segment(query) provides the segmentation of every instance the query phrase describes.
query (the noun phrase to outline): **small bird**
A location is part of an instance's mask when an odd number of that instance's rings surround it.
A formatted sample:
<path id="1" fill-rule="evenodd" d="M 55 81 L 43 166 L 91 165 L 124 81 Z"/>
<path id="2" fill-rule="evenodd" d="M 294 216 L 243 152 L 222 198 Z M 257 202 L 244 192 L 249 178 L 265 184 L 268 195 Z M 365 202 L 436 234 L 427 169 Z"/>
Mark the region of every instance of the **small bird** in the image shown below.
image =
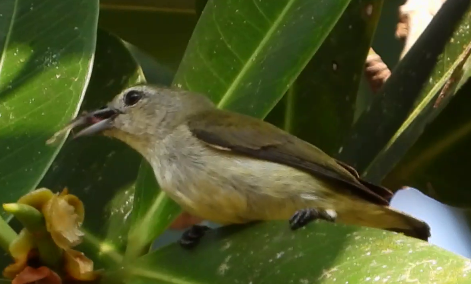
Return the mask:
<path id="1" fill-rule="evenodd" d="M 69 124 L 69 128 L 87 125 L 75 137 L 85 136 L 99 133 L 119 139 L 137 151 L 150 163 L 161 188 L 187 212 L 207 220 L 224 225 L 267 220 L 289 220 L 290 228 L 295 230 L 316 219 L 377 228 L 403 233 L 408 236 L 427 241 L 430 236 L 430 229 L 427 223 L 388 207 L 393 193 L 386 188 L 372 184 L 362 179 L 353 168 L 331 157 L 318 148 L 262 120 L 234 112 L 218 109 L 206 96 L 184 90 L 147 85 L 139 85 L 126 89 L 103 108 L 78 117 Z M 182 246 L 190 248 L 197 244 L 208 228 L 204 226 L 195 225 L 185 232 L 180 240 Z"/>

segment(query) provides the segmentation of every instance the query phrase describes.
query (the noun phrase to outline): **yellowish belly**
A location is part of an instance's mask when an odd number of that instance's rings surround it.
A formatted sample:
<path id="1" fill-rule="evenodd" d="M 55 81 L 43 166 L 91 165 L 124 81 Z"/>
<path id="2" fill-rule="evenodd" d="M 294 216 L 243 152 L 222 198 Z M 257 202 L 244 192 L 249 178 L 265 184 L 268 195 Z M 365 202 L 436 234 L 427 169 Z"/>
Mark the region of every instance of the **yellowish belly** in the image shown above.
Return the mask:
<path id="1" fill-rule="evenodd" d="M 258 173 L 249 169 L 244 171 L 228 168 L 219 171 L 206 169 L 198 174 L 191 173 L 174 179 L 162 188 L 186 211 L 192 214 L 219 224 L 244 223 L 259 220 L 288 220 L 297 210 L 312 207 L 321 208 L 329 203 L 322 196 L 317 194 L 313 186 L 320 185 L 314 182 L 311 176 L 295 170 L 288 171 L 288 175 L 282 176 L 278 171 L 285 166 L 270 163 L 270 168 L 264 167 Z"/>
<path id="2" fill-rule="evenodd" d="M 153 167 L 160 185 L 183 209 L 199 217 L 221 224 L 240 223 L 258 220 L 280 220 L 289 219 L 297 210 L 310 207 L 321 209 L 331 209 L 329 202 L 331 198 L 326 195 L 326 189 L 327 185 L 308 174 L 288 166 L 242 156 L 233 155 L 232 153 L 194 146 L 182 148 L 179 153 L 173 153 L 169 157 L 153 161 Z"/>

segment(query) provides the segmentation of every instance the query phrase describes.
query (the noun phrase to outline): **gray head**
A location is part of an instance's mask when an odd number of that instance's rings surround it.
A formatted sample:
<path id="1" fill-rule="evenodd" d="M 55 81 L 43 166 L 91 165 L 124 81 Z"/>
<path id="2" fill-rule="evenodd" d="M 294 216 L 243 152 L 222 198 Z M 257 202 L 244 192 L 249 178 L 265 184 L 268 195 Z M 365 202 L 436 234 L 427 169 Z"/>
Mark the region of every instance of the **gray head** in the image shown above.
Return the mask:
<path id="1" fill-rule="evenodd" d="M 88 124 L 89 126 L 77 134 L 76 137 L 100 133 L 109 136 L 117 138 L 136 148 L 135 142 L 143 143 L 162 139 L 176 127 L 184 122 L 188 116 L 203 110 L 209 109 L 214 107 L 213 103 L 205 96 L 178 89 L 173 89 L 147 85 L 138 85 L 127 89 L 118 95 L 108 104 L 100 109 L 86 114 L 82 124 Z"/>

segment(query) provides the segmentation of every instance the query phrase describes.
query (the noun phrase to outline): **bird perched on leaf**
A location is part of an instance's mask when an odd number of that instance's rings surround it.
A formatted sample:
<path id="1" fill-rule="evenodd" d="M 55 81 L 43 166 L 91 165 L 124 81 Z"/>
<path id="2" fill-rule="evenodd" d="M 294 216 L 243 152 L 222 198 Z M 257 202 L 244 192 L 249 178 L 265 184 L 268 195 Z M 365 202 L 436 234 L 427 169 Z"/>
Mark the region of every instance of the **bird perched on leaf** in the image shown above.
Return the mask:
<path id="1" fill-rule="evenodd" d="M 219 109 L 204 95 L 182 90 L 146 85 L 139 85 L 127 89 L 117 96 L 105 107 L 79 117 L 69 124 L 69 128 L 86 125 L 75 137 L 99 133 L 119 139 L 137 151 L 150 163 L 161 188 L 186 211 L 201 218 L 221 224 L 233 224 L 264 220 L 289 220 L 290 227 L 295 230 L 317 219 L 384 229 L 402 233 L 426 241 L 430 235 L 430 229 L 427 223 L 388 207 L 393 192 L 361 179 L 355 169 L 331 157 L 316 147 L 262 120 L 237 113 Z M 193 247 L 205 232 L 206 227 L 195 225 L 182 236 L 180 243 L 186 247 Z"/>

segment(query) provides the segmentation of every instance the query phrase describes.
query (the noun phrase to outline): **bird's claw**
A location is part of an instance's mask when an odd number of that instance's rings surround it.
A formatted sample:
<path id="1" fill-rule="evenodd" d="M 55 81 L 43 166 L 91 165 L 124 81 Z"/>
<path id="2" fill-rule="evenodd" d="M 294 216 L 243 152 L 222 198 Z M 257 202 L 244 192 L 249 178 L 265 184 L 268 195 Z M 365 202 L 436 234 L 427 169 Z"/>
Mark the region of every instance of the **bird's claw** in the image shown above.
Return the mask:
<path id="1" fill-rule="evenodd" d="M 206 231 L 210 230 L 210 228 L 206 226 L 200 225 L 193 225 L 191 228 L 184 232 L 182 236 L 179 241 L 180 245 L 184 248 L 189 249 L 195 247 L 199 242 L 199 241 L 204 235 Z"/>
<path id="2" fill-rule="evenodd" d="M 309 208 L 305 209 L 297 210 L 289 220 L 289 223 L 292 230 L 295 230 L 300 228 L 315 220 L 319 219 L 331 222 L 335 222 L 335 213 L 329 212 L 326 210 L 319 210 L 313 208 Z"/>

